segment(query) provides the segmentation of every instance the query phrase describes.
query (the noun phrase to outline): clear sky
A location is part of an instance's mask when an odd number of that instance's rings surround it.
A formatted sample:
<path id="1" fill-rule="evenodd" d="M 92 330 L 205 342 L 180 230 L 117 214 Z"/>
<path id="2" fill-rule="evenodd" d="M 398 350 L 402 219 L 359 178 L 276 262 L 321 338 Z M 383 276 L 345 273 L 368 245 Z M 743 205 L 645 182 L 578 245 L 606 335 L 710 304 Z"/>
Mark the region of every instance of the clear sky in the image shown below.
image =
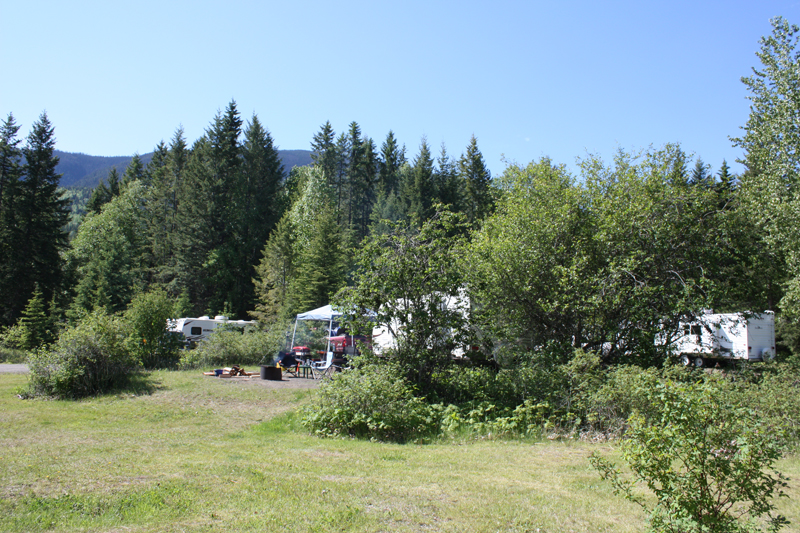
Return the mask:
<path id="1" fill-rule="evenodd" d="M 256 113 L 281 149 L 309 149 L 313 135 L 328 119 L 339 134 L 353 121 L 380 146 L 391 129 L 413 159 L 424 135 L 435 154 L 443 142 L 453 157 L 463 153 L 473 133 L 493 175 L 501 174 L 508 161 L 524 164 L 545 156 L 574 168 L 576 159 L 592 152 L 609 160 L 618 148 L 634 150 L 676 141 L 717 170 L 724 158 L 731 164 L 743 154 L 728 141 L 747 120 L 749 105 L 741 78 L 757 65 L 758 38 L 771 32 L 770 18 L 779 15 L 800 26 L 800 0 L 548 1 L 282 1 L 78 1 L 0 0 L 0 115 L 14 114 L 24 137 L 43 110 L 55 126 L 58 150 L 108 156 L 148 152 L 182 125 L 189 144 L 200 137 L 218 112 L 234 99 L 245 120 Z"/>

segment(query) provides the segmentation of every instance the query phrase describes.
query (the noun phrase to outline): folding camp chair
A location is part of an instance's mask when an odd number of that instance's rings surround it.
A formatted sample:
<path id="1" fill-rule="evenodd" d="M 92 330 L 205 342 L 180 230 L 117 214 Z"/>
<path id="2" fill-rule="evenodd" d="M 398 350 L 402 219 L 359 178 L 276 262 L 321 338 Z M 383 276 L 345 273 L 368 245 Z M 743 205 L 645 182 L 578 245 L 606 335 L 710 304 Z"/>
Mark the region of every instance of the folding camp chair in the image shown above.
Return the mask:
<path id="1" fill-rule="evenodd" d="M 299 369 L 301 363 L 291 354 L 285 354 L 281 352 L 282 355 L 275 366 L 281 367 L 282 375 L 288 374 L 297 378 Z"/>
<path id="2" fill-rule="evenodd" d="M 314 377 L 318 379 L 323 379 L 327 377 L 331 377 L 335 371 L 341 368 L 333 364 L 333 352 L 327 352 L 326 360 L 314 363 L 311 364 Z"/>

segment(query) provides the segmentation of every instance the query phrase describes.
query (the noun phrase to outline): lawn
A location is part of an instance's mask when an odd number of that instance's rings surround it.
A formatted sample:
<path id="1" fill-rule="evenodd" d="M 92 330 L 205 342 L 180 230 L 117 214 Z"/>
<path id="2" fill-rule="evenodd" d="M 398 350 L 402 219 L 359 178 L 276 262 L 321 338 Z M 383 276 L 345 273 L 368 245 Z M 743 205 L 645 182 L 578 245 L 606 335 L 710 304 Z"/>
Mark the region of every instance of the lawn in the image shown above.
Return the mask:
<path id="1" fill-rule="evenodd" d="M 302 431 L 295 409 L 314 400 L 309 390 L 271 389 L 258 383 L 206 378 L 195 372 L 157 372 L 139 386 L 139 393 L 112 395 L 78 402 L 19 400 L 13 391 L 27 380 L 25 375 L 0 374 L 0 491 L 0 531 L 371 531 L 443 531 L 620 532 L 645 530 L 646 518 L 639 508 L 614 495 L 591 468 L 586 458 L 594 449 L 613 456 L 615 445 L 566 442 L 453 441 L 429 445 L 397 445 L 316 438 Z M 800 529 L 800 461 L 789 456 L 778 467 L 790 477 L 790 498 L 779 501 L 781 511 L 794 523 L 787 530 Z"/>

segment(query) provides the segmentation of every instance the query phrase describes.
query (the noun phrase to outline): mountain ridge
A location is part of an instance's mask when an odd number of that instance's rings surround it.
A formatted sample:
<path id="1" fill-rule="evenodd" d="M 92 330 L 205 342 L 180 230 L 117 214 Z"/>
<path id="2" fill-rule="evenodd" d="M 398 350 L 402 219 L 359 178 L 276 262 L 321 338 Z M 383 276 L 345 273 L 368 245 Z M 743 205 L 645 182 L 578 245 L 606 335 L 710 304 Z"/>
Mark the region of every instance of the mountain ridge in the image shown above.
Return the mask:
<path id="1" fill-rule="evenodd" d="M 56 172 L 62 174 L 60 186 L 66 188 L 95 188 L 101 181 L 106 179 L 110 170 L 114 167 L 121 176 L 134 156 L 94 156 L 78 152 L 67 152 L 55 150 L 55 154 L 59 159 L 59 163 L 56 168 Z M 312 163 L 310 150 L 278 150 L 278 154 L 287 173 L 295 166 L 304 166 Z M 153 151 L 139 156 L 145 166 L 153 158 Z"/>

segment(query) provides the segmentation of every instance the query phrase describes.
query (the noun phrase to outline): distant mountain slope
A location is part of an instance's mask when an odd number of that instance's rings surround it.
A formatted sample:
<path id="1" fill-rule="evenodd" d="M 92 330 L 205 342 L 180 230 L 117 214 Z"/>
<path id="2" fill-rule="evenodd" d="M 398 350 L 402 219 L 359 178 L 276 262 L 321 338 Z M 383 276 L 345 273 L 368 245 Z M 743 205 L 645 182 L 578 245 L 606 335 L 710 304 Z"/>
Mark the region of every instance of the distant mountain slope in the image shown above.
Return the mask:
<path id="1" fill-rule="evenodd" d="M 93 188 L 106 178 L 112 167 L 117 169 L 120 175 L 123 174 L 133 156 L 119 156 L 113 157 L 93 156 L 80 153 L 70 153 L 56 150 L 55 154 L 60 160 L 56 170 L 63 175 L 59 184 L 63 187 L 88 187 Z M 279 150 L 278 153 L 287 172 L 295 166 L 304 166 L 312 163 L 311 152 L 307 150 Z M 149 163 L 153 156 L 153 152 L 139 155 L 144 164 Z"/>

